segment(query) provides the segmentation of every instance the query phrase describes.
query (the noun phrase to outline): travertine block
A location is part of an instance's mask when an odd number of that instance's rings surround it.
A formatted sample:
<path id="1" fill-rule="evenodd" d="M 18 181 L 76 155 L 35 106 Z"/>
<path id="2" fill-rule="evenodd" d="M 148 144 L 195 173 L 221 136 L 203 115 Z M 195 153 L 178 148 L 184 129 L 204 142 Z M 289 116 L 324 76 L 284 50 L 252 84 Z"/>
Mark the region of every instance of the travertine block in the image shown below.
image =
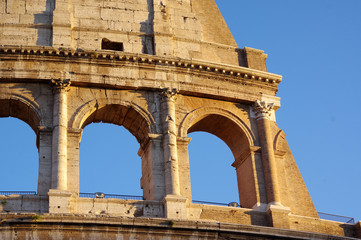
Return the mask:
<path id="1" fill-rule="evenodd" d="M 148 21 L 150 13 L 147 11 L 134 11 L 133 14 L 133 22 L 138 23 L 143 23 L 147 21 Z"/>
<path id="2" fill-rule="evenodd" d="M 163 202 L 165 211 L 165 217 L 171 219 L 185 219 L 187 218 L 187 214 L 186 203 L 187 199 L 183 197 L 179 196 L 172 195 L 168 195 L 164 198 Z"/>
<path id="3" fill-rule="evenodd" d="M 19 20 L 20 24 L 34 24 L 35 22 L 35 15 L 33 14 L 20 14 L 19 16 Z"/>
<path id="4" fill-rule="evenodd" d="M 104 8 L 119 9 L 125 9 L 125 4 L 124 2 L 116 1 L 105 1 L 103 2 L 103 6 Z"/>
<path id="5" fill-rule="evenodd" d="M 117 21 L 128 20 L 132 21 L 133 17 L 133 12 L 122 10 L 117 10 L 106 8 L 101 8 L 100 12 L 100 16 L 102 20 L 108 20 Z"/>
<path id="6" fill-rule="evenodd" d="M 113 27 L 112 29 L 117 31 L 128 32 L 132 31 L 132 23 L 128 21 L 110 21 L 109 19 L 108 24 L 109 24 L 110 22 Z"/>
<path id="7" fill-rule="evenodd" d="M 276 227 L 274 228 L 290 229 L 290 222 L 289 217 L 288 217 L 291 211 L 290 208 L 282 206 L 273 205 L 269 205 L 267 211 L 267 213 L 271 226 Z"/>
<path id="8" fill-rule="evenodd" d="M 144 0 L 143 2 L 139 2 L 137 3 L 133 1 L 134 2 L 125 2 L 124 4 L 124 8 L 122 9 L 128 9 L 132 11 L 144 11 L 148 12 L 149 8 L 149 3 L 145 4 L 144 5 Z"/>
<path id="9" fill-rule="evenodd" d="M 71 16 L 69 12 L 67 11 L 54 11 L 53 16 L 53 23 L 55 26 L 58 25 L 64 26 L 65 25 L 69 25 L 70 28 L 71 21 L 70 16 Z"/>
<path id="10" fill-rule="evenodd" d="M 26 1 L 18 1 L 12 0 L 14 1 L 6 1 L 6 13 L 10 13 L 11 14 L 15 13 L 20 14 L 25 14 L 25 5 Z"/>
<path id="11" fill-rule="evenodd" d="M 62 191 L 58 190 L 50 189 L 48 193 L 49 199 L 49 213 L 70 213 L 70 201 L 71 193 L 66 191 Z"/>
<path id="12" fill-rule="evenodd" d="M 79 27 L 84 28 L 101 29 L 101 30 L 109 28 L 108 27 L 108 23 L 105 21 L 101 21 L 97 19 L 84 19 L 80 18 L 79 21 L 80 22 Z"/>
<path id="13" fill-rule="evenodd" d="M 4 14 L 0 14 L 0 22 L 4 24 L 15 24 L 20 22 L 20 15 L 16 13 L 6 13 Z"/>
<path id="14" fill-rule="evenodd" d="M 6 13 L 5 12 L 5 1 L 1 1 L 0 4 L 0 14 Z"/>
<path id="15" fill-rule="evenodd" d="M 78 5 L 74 6 L 74 17 L 77 18 L 86 18 L 95 19 L 99 19 L 101 15 L 101 8 L 99 7 L 81 6 L 76 6 Z"/>
<path id="16" fill-rule="evenodd" d="M 52 9 L 50 9 L 50 1 L 38 0 L 26 0 L 26 8 L 25 8 L 27 13 L 39 13 L 48 12 L 50 13 Z"/>

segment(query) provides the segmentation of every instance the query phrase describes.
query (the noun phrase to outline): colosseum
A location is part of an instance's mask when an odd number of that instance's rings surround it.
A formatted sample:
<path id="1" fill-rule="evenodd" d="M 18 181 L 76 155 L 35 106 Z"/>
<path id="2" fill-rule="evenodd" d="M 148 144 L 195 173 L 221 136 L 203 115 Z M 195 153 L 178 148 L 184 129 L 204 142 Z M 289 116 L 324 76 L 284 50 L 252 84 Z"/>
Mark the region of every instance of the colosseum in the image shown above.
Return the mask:
<path id="1" fill-rule="evenodd" d="M 23 121 L 35 131 L 39 158 L 38 188 L 35 194 L 0 194 L 0 239 L 216 239 L 346 239 L 361 238 L 361 223 L 347 223 L 320 219 L 287 143 L 284 132 L 276 125 L 275 113 L 280 107 L 280 99 L 276 95 L 282 76 L 267 71 L 266 62 L 267 55 L 261 50 L 246 47 L 242 49 L 238 47 L 214 0 L 1 0 L 0 8 L 0 117 L 14 117 Z M 87 125 L 99 122 L 110 123 L 125 127 L 136 139 L 140 145 L 142 199 L 107 198 L 101 193 L 85 197 L 79 195 L 79 147 L 83 130 Z M 239 202 L 224 206 L 192 202 L 188 146 L 190 139 L 187 134 L 198 131 L 207 132 L 216 136 L 227 144 L 234 157 L 233 166 L 237 176 Z"/>

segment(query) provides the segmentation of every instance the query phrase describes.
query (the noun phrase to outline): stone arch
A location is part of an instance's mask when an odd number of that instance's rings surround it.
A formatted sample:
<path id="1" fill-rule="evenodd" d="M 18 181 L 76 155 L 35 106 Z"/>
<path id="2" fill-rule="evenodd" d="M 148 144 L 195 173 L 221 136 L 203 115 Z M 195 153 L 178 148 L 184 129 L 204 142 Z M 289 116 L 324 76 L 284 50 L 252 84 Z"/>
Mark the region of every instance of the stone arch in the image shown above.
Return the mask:
<path id="1" fill-rule="evenodd" d="M 26 123 L 32 128 L 36 135 L 38 134 L 38 130 L 41 125 L 42 127 L 42 120 L 40 108 L 38 104 L 22 96 L 18 95 L 7 95 L 6 98 L 0 98 L 0 117 L 14 117 L 20 119 Z"/>
<path id="2" fill-rule="evenodd" d="M 213 134 L 218 137 L 226 143 L 231 150 L 235 158 L 238 159 L 244 152 L 248 150 L 250 146 L 253 146 L 256 138 L 250 129 L 239 117 L 232 113 L 226 110 L 220 108 L 212 107 L 203 107 L 194 110 L 186 115 L 180 126 L 179 131 L 179 136 L 186 137 L 188 133 L 199 131 L 204 131 Z"/>
<path id="3" fill-rule="evenodd" d="M 251 208 L 262 201 L 263 190 L 259 188 L 258 181 L 262 182 L 263 181 L 260 162 L 260 154 L 256 152 L 258 147 L 255 147 L 256 138 L 254 134 L 241 118 L 229 111 L 224 109 L 213 107 L 203 107 L 194 110 L 186 115 L 179 128 L 179 136 L 185 138 L 188 133 L 199 131 L 207 132 L 216 136 L 225 142 L 231 151 L 234 157 L 235 162 L 231 165 L 236 169 L 239 199 L 239 203 L 246 208 Z M 191 196 L 191 186 L 187 184 L 188 192 L 188 197 Z"/>
<path id="4" fill-rule="evenodd" d="M 279 152 L 282 151 L 283 151 L 284 147 L 285 146 L 283 146 L 286 135 L 283 130 L 279 130 L 276 134 L 274 138 L 274 141 L 273 146 L 274 150 Z"/>
<path id="5" fill-rule="evenodd" d="M 38 183 L 37 194 L 41 195 L 45 195 L 50 187 L 46 184 L 50 182 L 49 178 L 48 180 L 46 174 L 39 174 L 51 171 L 45 167 L 49 164 L 45 163 L 50 157 L 43 152 L 43 144 L 40 143 L 41 136 L 40 130 L 45 126 L 43 116 L 41 112 L 40 107 L 36 102 L 30 100 L 23 96 L 14 94 L 6 94 L 5 96 L 0 98 L 0 118 L 5 117 L 13 117 L 18 119 L 26 123 L 34 132 L 36 136 L 36 144 L 38 155 L 44 156 L 41 160 L 39 157 L 38 173 L 38 177 L 37 179 Z"/>
<path id="6" fill-rule="evenodd" d="M 93 122 L 99 122 L 110 123 L 118 125 L 123 126 L 135 136 L 138 142 L 142 144 L 148 138 L 148 134 L 155 132 L 155 121 L 151 114 L 149 113 L 141 107 L 132 102 L 120 100 L 110 101 L 104 98 L 91 101 L 83 105 L 72 119 L 69 125 L 73 128 L 79 129 L 83 129 L 87 125 Z"/>

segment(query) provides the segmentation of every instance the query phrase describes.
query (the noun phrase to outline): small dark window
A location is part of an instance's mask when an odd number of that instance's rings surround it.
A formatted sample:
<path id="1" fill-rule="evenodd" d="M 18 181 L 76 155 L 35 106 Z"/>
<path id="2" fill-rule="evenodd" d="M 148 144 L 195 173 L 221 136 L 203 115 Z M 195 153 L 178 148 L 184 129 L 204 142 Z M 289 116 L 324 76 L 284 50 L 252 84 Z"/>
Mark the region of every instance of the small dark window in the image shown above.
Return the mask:
<path id="1" fill-rule="evenodd" d="M 102 41 L 101 48 L 107 50 L 124 51 L 124 47 L 122 42 L 114 42 L 106 38 L 103 38 Z"/>

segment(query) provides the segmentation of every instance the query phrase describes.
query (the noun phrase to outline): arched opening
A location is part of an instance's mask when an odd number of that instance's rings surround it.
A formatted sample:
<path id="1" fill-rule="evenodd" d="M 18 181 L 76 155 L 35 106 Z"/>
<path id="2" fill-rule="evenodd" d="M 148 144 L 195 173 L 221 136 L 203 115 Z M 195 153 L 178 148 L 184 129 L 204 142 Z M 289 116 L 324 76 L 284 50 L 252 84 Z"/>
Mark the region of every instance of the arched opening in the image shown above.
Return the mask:
<path id="1" fill-rule="evenodd" d="M 133 135 L 123 127 L 112 124 L 98 123 L 93 123 L 85 127 L 83 131 L 82 139 L 80 147 L 80 193 L 91 193 L 100 192 L 121 195 L 133 195 L 142 196 L 142 191 L 140 187 L 141 169 L 141 160 L 137 153 L 139 148 L 139 144 Z"/>
<path id="2" fill-rule="evenodd" d="M 120 126 L 124 126 L 137 140 L 140 143 L 144 142 L 148 137 L 149 131 L 150 131 L 150 127 L 146 119 L 138 112 L 132 107 L 115 104 L 109 104 L 104 106 L 100 106 L 86 118 L 82 124 L 81 128 L 84 129 L 88 124 L 93 123 L 97 123 L 101 122 L 106 123 L 111 123 Z"/>
<path id="3" fill-rule="evenodd" d="M 191 184 L 192 188 L 192 198 L 194 202 L 201 201 L 223 203 L 238 202 L 239 198 L 238 193 L 236 172 L 232 164 L 234 162 L 234 158 L 228 146 L 219 138 L 211 134 L 204 132 L 195 132 L 188 135 L 192 138 L 192 139 L 188 147 L 189 151 Z"/>
<path id="4" fill-rule="evenodd" d="M 83 131 L 82 140 L 80 146 L 80 171 L 80 192 L 100 192 L 121 195 L 128 195 L 143 196 L 143 192 L 140 185 L 140 181 L 142 174 L 142 160 L 137 154 L 140 146 L 146 142 L 150 131 L 150 127 L 147 121 L 138 111 L 131 107 L 115 104 L 111 104 L 99 107 L 86 118 L 82 125 Z"/>
<path id="5" fill-rule="evenodd" d="M 12 191 L 6 194 L 9 194 L 13 191 L 20 193 L 23 191 L 27 191 L 36 192 L 38 183 L 38 151 L 36 147 L 36 136 L 33 130 L 25 122 L 13 117 L 5 118 L 0 118 L 0 149 L 1 154 L 0 156 L 1 172 L 0 191 Z"/>
<path id="6" fill-rule="evenodd" d="M 33 130 L 36 134 L 37 133 L 40 122 L 39 118 L 34 109 L 30 104 L 26 103 L 21 99 L 0 99 L 0 118 L 3 117 L 12 117 L 17 118 L 23 121 L 29 125 Z"/>
<path id="7" fill-rule="evenodd" d="M 9 98 L 9 99 L 0 99 L 0 153 L 1 151 L 0 161 L 2 172 L 2 181 L 0 181 L 0 191 L 30 191 L 35 193 L 38 189 L 39 185 L 38 180 L 39 157 L 37 146 L 37 138 L 38 128 L 40 124 L 39 118 L 33 107 L 28 103 L 22 99 L 17 99 Z"/>
<path id="8" fill-rule="evenodd" d="M 236 168 L 232 167 L 234 162 L 236 162 L 248 152 L 250 148 L 250 144 L 246 134 L 239 124 L 226 116 L 218 114 L 204 114 L 193 120 L 187 132 L 190 137 L 192 132 L 204 132 L 208 133 L 200 137 L 201 147 L 197 146 L 199 140 L 195 139 L 194 147 L 191 140 L 189 150 L 191 173 L 191 182 L 194 183 L 193 178 L 199 178 L 195 176 L 203 176 L 195 186 L 196 190 L 192 188 L 192 196 L 193 200 L 198 200 L 198 194 L 194 191 L 202 191 L 208 189 L 208 194 L 207 199 L 200 199 L 206 201 L 219 201 L 226 204 L 232 202 L 238 202 L 240 205 L 249 207 L 248 200 L 249 196 L 245 196 L 245 192 L 249 192 L 249 187 L 243 187 L 247 184 L 243 175 L 244 171 L 242 168 Z M 191 152 L 193 147 L 203 155 L 194 160 Z M 192 165 L 199 169 L 197 174 L 192 168 Z M 201 161 L 201 163 L 193 163 L 196 161 Z M 204 148 L 204 152 L 199 149 Z M 245 178 L 250 178 L 251 174 Z M 252 172 L 251 169 L 246 171 Z"/>
<path id="9" fill-rule="evenodd" d="M 218 137 L 226 143 L 232 152 L 235 159 L 237 159 L 243 152 L 249 148 L 249 143 L 247 137 L 243 131 L 235 122 L 224 116 L 215 114 L 209 114 L 195 121 L 189 129 L 187 133 L 202 131 L 210 133 Z"/>

